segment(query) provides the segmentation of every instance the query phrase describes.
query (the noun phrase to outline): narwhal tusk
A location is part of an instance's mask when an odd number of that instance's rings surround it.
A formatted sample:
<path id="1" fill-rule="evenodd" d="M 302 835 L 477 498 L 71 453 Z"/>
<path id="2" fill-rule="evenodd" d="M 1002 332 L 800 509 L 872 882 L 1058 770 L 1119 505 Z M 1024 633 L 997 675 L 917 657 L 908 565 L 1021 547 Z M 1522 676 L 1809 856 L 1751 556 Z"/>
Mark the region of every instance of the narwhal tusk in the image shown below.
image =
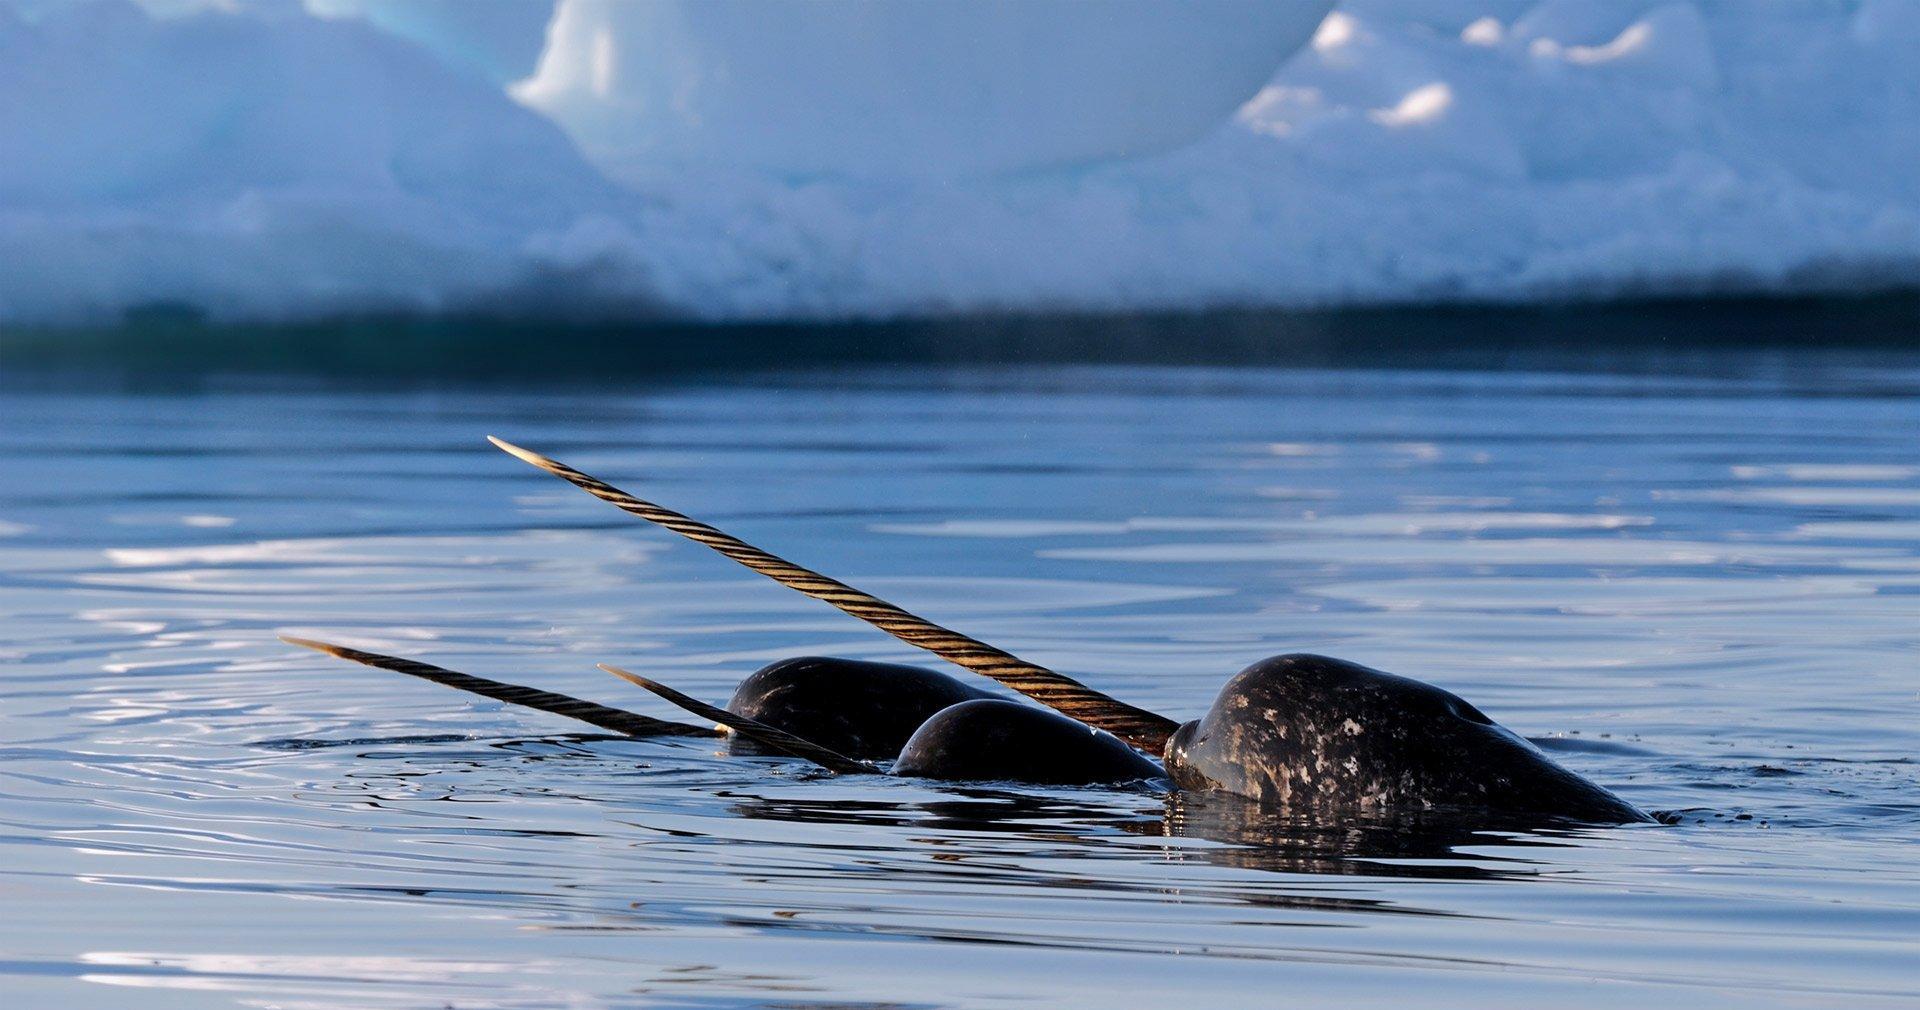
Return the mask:
<path id="1" fill-rule="evenodd" d="M 624 510 L 706 546 L 782 584 L 830 604 L 910 644 L 926 649 L 957 665 L 990 678 L 1083 723 L 1110 732 L 1133 745 L 1157 755 L 1178 725 L 1163 716 L 1123 703 L 1070 678 L 1019 659 L 1003 651 L 913 615 L 889 603 L 749 545 L 709 525 L 634 496 L 554 460 L 490 436 L 493 445 Z"/>
<path id="2" fill-rule="evenodd" d="M 811 761 L 833 772 L 847 774 L 869 774 L 879 772 L 875 767 L 769 725 L 699 701 L 655 681 L 607 664 L 598 664 L 599 669 L 641 687 L 694 714 L 724 726 L 739 736 L 772 749 Z"/>
<path id="3" fill-rule="evenodd" d="M 497 700 L 564 716 L 619 733 L 640 737 L 658 736 L 713 737 L 721 735 L 713 729 L 665 721 L 551 692 L 480 678 L 420 662 L 297 637 L 281 636 L 281 641 L 373 667 L 405 674 Z"/>

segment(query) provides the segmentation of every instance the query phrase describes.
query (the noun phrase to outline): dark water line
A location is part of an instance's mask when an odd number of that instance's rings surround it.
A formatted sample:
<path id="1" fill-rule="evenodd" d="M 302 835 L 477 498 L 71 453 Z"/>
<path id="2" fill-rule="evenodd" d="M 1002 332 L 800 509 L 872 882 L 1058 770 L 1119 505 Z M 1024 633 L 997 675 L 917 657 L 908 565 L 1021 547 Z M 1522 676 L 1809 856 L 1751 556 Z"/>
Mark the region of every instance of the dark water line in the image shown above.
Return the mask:
<path id="1" fill-rule="evenodd" d="M 1795 367 L 1805 349 L 1818 348 L 1829 366 L 1840 351 L 1854 352 L 1847 360 L 1869 367 L 1885 353 L 1920 347 L 1920 292 L 1903 291 L 1866 296 L 1690 297 L 1603 303 L 1462 304 L 1311 310 L 1241 310 L 1123 315 L 1033 314 L 843 322 L 755 323 L 378 316 L 279 324 L 218 323 L 189 310 L 160 308 L 134 313 L 119 325 L 70 328 L 0 326 L 0 381 L 18 387 L 177 389 L 242 377 L 277 378 L 294 387 L 473 385 L 687 383 L 702 378 L 796 369 L 883 365 L 1025 364 L 1282 365 L 1294 367 L 1563 368 L 1592 371 L 1711 374 Z"/>

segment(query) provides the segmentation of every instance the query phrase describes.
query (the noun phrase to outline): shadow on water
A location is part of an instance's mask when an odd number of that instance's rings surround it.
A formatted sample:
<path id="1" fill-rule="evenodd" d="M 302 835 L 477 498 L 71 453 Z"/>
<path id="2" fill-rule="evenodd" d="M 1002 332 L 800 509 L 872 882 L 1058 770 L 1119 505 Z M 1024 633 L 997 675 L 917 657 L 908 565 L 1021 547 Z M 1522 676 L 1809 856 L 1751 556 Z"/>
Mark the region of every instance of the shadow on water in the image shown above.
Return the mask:
<path id="1" fill-rule="evenodd" d="M 1521 882 L 1553 876 L 1554 851 L 1579 845 L 1580 826 L 1462 812 L 1330 817 L 1283 813 L 1225 794 L 1167 793 L 1151 785 L 1058 792 L 989 784 L 945 786 L 931 798 L 913 781 L 819 795 L 768 794 L 739 759 L 687 752 L 687 782 L 697 790 L 680 805 L 633 808 L 596 771 L 613 755 L 595 746 L 631 740 L 587 734 L 548 738 L 476 739 L 446 735 L 313 741 L 269 740 L 255 746 L 280 751 L 352 748 L 354 759 L 385 759 L 418 767 L 352 773 L 353 791 L 373 807 L 453 794 L 417 782 L 491 764 L 504 754 L 529 763 L 585 756 L 585 779 L 518 785 L 508 793 L 609 808 L 607 821 L 588 831 L 539 831 L 493 826 L 467 814 L 463 837 L 574 837 L 614 846 L 647 845 L 666 838 L 700 851 L 747 846 L 769 849 L 770 868 L 792 860 L 865 863 L 885 876 L 878 893 L 905 895 L 930 886 L 984 891 L 1085 893 L 1094 899 L 1165 896 L 1169 865 L 1230 871 L 1178 886 L 1182 898 L 1220 905 L 1303 912 L 1472 917 L 1469 913 L 1395 899 L 1372 885 L 1386 881 Z M 690 903 L 636 895 L 629 911 L 618 911 L 619 879 L 602 880 L 585 892 L 559 874 L 548 884 L 510 890 L 453 886 L 333 886 L 325 890 L 369 899 L 424 900 L 451 904 L 516 905 L 578 910 L 581 898 L 594 909 L 593 921 L 559 928 L 603 933 L 658 929 L 663 921 L 684 924 L 715 921 L 715 912 Z M 935 916 L 927 923 L 891 927 L 922 938 L 1041 945 L 1055 942 L 1022 934 L 961 936 Z M 831 932 L 839 927 L 779 914 L 719 920 L 732 927 Z M 668 827 L 676 814 L 700 814 L 707 830 Z M 831 775 L 777 779 L 780 789 L 834 781 Z M 1324 878 L 1365 878 L 1361 891 L 1330 890 Z M 728 827 L 732 820 L 781 826 L 772 834 Z M 463 761 L 463 749 L 417 746 L 444 742 L 481 748 Z M 1062 945 L 1096 950 L 1098 942 L 1061 940 Z M 1267 883 L 1242 871 L 1279 875 Z M 887 795 L 896 786 L 911 795 L 898 800 Z"/>
<path id="2" fill-rule="evenodd" d="M 1271 810 L 1231 795 L 1169 794 L 1158 833 L 1166 837 L 1203 839 L 1223 846 L 1202 850 L 1202 858 L 1227 867 L 1294 873 L 1465 880 L 1523 879 L 1536 875 L 1536 864 L 1519 856 L 1520 849 L 1560 847 L 1566 833 L 1580 828 L 1560 822 L 1489 815 L 1485 813 L 1437 811 L 1331 819 Z M 1473 845 L 1499 845 L 1506 851 L 1496 857 L 1477 853 L 1468 860 L 1459 850 Z"/>
<path id="3" fill-rule="evenodd" d="M 1047 849 L 1091 847 L 1127 839 L 1126 853 L 1136 857 L 1138 839 L 1164 839 L 1213 843 L 1169 846 L 1155 853 L 1162 860 L 1200 861 L 1227 868 L 1292 873 L 1467 880 L 1521 879 L 1535 874 L 1534 866 L 1517 853 L 1529 847 L 1547 848 L 1566 844 L 1555 839 L 1575 826 L 1465 812 L 1435 812 L 1390 816 L 1358 816 L 1335 819 L 1274 811 L 1231 795 L 1174 793 L 1156 795 L 1115 793 L 1111 806 L 1068 796 L 985 788 L 961 788 L 949 799 L 904 803 L 732 795 L 731 812 L 745 818 L 809 824 L 911 827 L 935 832 L 1019 837 Z M 1458 849 L 1472 845 L 1498 845 L 1508 850 L 1497 856 L 1460 857 Z M 957 862 L 965 853 L 953 852 L 946 857 Z"/>
<path id="4" fill-rule="evenodd" d="M 801 367 L 920 364 L 1063 364 L 1509 367 L 1517 360 L 1551 367 L 1556 360 L 1596 369 L 1646 370 L 1651 360 L 1686 359 L 1710 370 L 1715 352 L 1805 348 L 1904 349 L 1920 344 L 1920 291 L 1868 296 L 1692 297 L 1598 304 L 1434 305 L 1339 309 L 969 316 L 865 322 L 725 323 L 378 316 L 292 324 L 224 324 L 164 306 L 132 313 L 118 325 L 71 328 L 0 327 L 0 369 L 16 383 L 107 382 L 163 389 L 224 375 L 274 376 L 350 384 L 524 382 L 531 378 L 597 386 L 659 375 L 687 379 Z"/>

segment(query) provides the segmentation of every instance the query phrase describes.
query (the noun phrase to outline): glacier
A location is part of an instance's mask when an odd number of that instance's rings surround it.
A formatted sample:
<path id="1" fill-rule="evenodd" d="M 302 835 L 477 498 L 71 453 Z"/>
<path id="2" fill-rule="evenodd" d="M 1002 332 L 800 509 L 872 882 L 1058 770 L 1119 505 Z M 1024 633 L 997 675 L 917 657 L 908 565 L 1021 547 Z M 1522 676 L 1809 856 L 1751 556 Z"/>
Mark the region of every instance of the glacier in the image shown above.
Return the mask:
<path id="1" fill-rule="evenodd" d="M 1590 299 L 1701 292 L 1877 291 L 1920 283 L 1920 5 L 1907 0 L 1455 0 L 1318 3 L 818 0 L 813 4 L 701 0 L 0 0 L 0 324 L 98 324 L 150 306 L 182 306 L 217 320 L 297 320 L 380 312 L 718 320 L 819 320 L 1002 312 L 1111 311 Z"/>

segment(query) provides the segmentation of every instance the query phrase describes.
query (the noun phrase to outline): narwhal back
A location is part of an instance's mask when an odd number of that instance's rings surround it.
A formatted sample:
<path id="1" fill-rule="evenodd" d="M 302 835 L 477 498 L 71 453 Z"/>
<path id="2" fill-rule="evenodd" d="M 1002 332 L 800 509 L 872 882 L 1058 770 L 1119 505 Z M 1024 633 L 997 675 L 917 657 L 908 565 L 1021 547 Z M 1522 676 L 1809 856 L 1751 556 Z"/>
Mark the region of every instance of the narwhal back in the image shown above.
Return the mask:
<path id="1" fill-rule="evenodd" d="M 1498 725 L 1465 701 L 1441 688 L 1328 657 L 1292 653 L 1253 664 L 1229 681 L 1206 716 L 1183 726 L 1167 744 L 1168 775 L 1183 789 L 1226 791 L 1276 807 L 1308 811 L 1450 809 L 1519 812 L 1595 822 L 1645 821 L 1648 817 L 1603 788 L 1558 765 L 1518 735 Z"/>
<path id="2" fill-rule="evenodd" d="M 994 697 L 989 692 L 940 673 L 920 667 L 825 657 L 801 657 L 775 662 L 748 676 L 737 688 L 726 710 L 774 727 L 860 760 L 889 760 L 895 757 L 916 730 L 937 712 L 961 702 Z M 730 747 L 742 753 L 758 753 L 757 744 L 735 735 Z"/>

